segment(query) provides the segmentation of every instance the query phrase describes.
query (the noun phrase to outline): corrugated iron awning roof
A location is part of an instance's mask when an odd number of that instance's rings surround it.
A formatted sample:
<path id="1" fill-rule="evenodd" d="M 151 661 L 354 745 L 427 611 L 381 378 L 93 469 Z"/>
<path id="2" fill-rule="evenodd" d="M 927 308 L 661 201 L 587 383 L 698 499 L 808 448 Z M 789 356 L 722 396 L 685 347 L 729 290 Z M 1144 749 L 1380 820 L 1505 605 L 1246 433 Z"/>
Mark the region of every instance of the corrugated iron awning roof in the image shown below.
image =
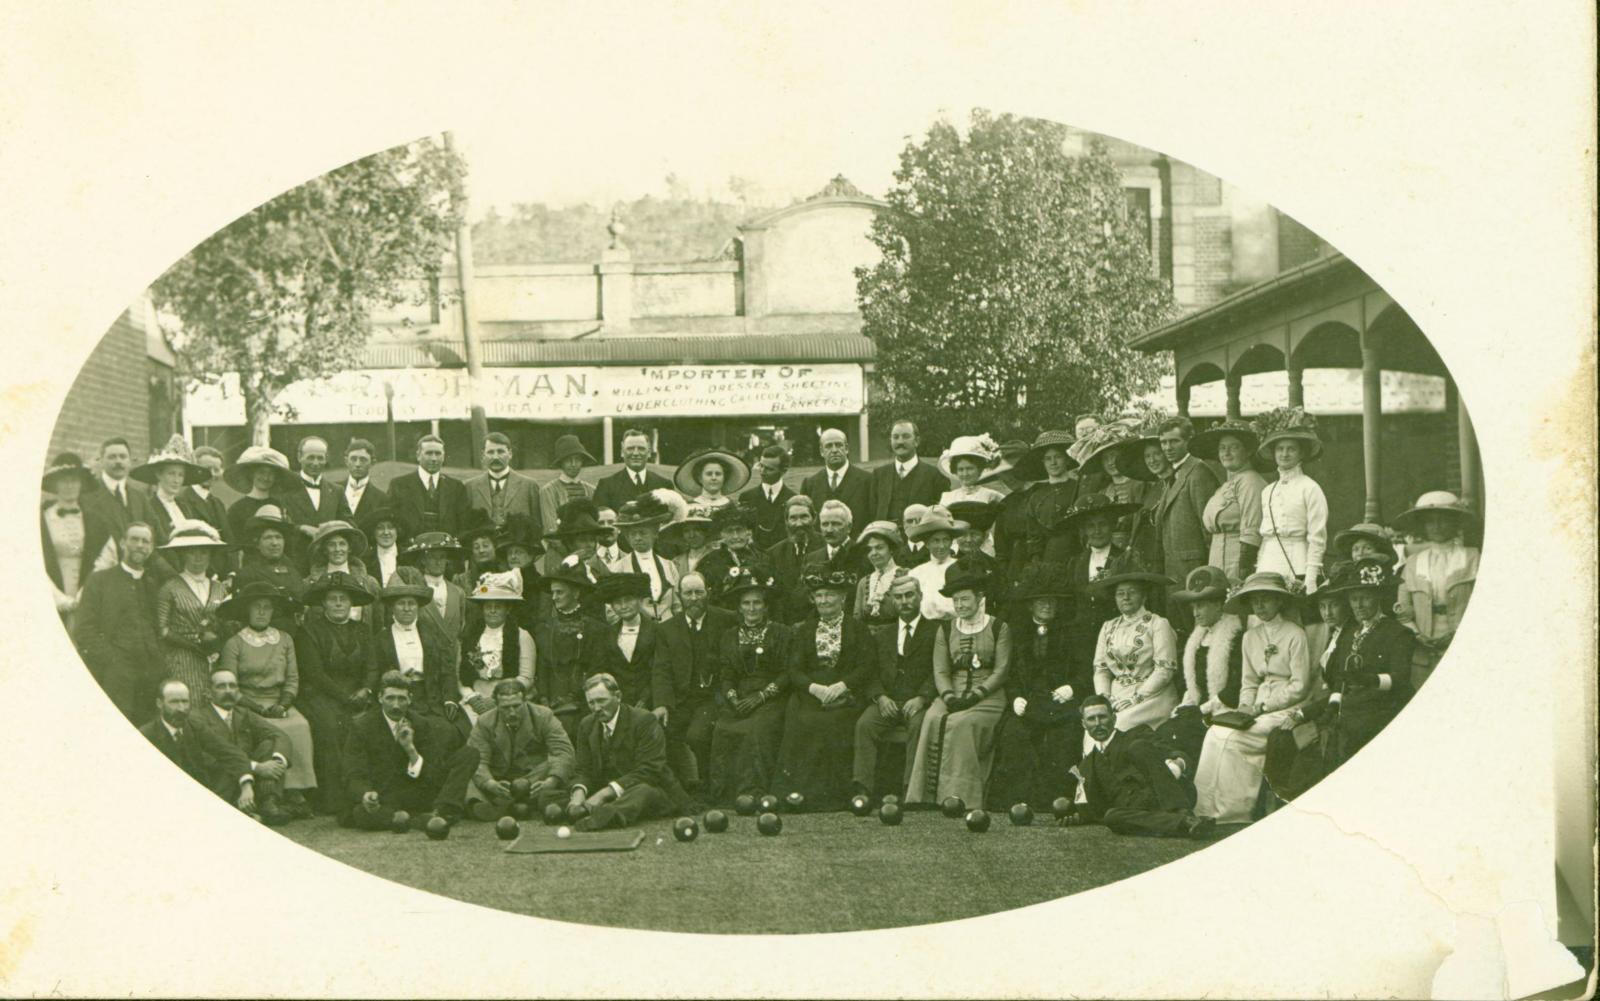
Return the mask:
<path id="1" fill-rule="evenodd" d="M 1323 281 L 1347 268 L 1359 271 L 1342 253 L 1335 253 L 1282 272 L 1276 276 L 1240 290 L 1214 303 L 1133 338 L 1132 346 L 1145 352 L 1169 349 L 1181 340 L 1201 329 L 1226 318 L 1236 319 L 1241 310 L 1266 305 L 1286 294 L 1297 294 L 1311 283 Z"/>
<path id="2" fill-rule="evenodd" d="M 874 341 L 860 334 L 810 334 L 794 336 L 755 335 L 673 338 L 589 338 L 569 340 L 502 340 L 481 342 L 486 366 L 692 364 L 743 362 L 769 364 L 792 362 L 870 362 L 876 358 Z M 464 344 L 459 341 L 431 341 L 413 344 L 379 344 L 367 346 L 362 363 L 369 368 L 464 367 Z"/>

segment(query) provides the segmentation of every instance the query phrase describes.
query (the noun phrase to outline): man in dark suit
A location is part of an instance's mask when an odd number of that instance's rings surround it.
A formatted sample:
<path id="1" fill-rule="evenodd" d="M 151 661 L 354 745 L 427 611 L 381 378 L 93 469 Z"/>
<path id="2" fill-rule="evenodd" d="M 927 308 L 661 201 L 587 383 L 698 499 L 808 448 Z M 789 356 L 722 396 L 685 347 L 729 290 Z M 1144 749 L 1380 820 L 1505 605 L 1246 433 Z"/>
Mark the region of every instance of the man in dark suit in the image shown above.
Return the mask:
<path id="1" fill-rule="evenodd" d="M 878 673 L 865 694 L 870 702 L 855 725 L 853 779 L 855 791 L 870 796 L 877 796 L 878 745 L 889 742 L 907 745 L 903 774 L 893 792 L 903 795 L 913 762 L 911 750 L 920 734 L 925 713 L 937 693 L 933 675 L 933 655 L 937 625 L 921 618 L 922 591 L 917 579 L 902 575 L 890 585 L 890 594 L 898 615 L 894 625 L 876 631 Z"/>
<path id="2" fill-rule="evenodd" d="M 418 440 L 416 451 L 417 467 L 415 473 L 404 473 L 389 483 L 389 495 L 391 504 L 400 519 L 404 537 L 413 538 L 424 531 L 443 531 L 454 536 L 459 534 L 465 524 L 469 503 L 465 486 L 459 481 L 441 472 L 445 459 L 444 440 L 429 433 Z"/>
<path id="3" fill-rule="evenodd" d="M 811 548 L 803 562 L 801 576 L 812 574 L 823 575 L 835 571 L 846 572 L 858 578 L 870 570 L 863 547 L 852 542 L 852 522 L 849 509 L 840 501 L 827 501 L 820 508 L 818 519 L 822 544 Z"/>
<path id="4" fill-rule="evenodd" d="M 546 806 L 563 801 L 575 767 L 573 743 L 551 709 L 528 702 L 520 680 L 512 678 L 499 681 L 493 691 L 495 707 L 477 718 L 468 745 L 476 751 L 479 762 L 468 792 L 474 816 L 486 820 L 507 814 L 512 802 L 510 783 L 522 778 L 531 784 L 529 799 L 541 812 Z"/>
<path id="5" fill-rule="evenodd" d="M 580 723 L 576 744 L 577 768 L 568 802 L 570 811 L 588 811 L 576 826 L 581 830 L 598 830 L 610 827 L 624 827 L 639 820 L 669 814 L 675 805 L 667 790 L 672 783 L 666 757 L 666 736 L 656 716 L 645 709 L 624 705 L 617 679 L 603 672 L 586 679 L 584 695 L 590 712 Z"/>
<path id="6" fill-rule="evenodd" d="M 74 627 L 74 640 L 94 678 L 128 720 L 138 726 L 150 721 L 154 713 L 156 687 L 164 668 L 164 652 L 156 634 L 155 599 L 159 583 L 145 571 L 155 546 L 151 528 L 138 522 L 124 530 L 119 564 L 92 573 L 83 589 Z"/>
<path id="7" fill-rule="evenodd" d="M 1065 825 L 1102 823 L 1118 834 L 1204 838 L 1215 829 L 1214 819 L 1197 817 L 1191 812 L 1195 801 L 1191 764 L 1171 742 L 1163 741 L 1145 724 L 1117 732 L 1115 725 L 1116 714 L 1106 697 L 1092 694 L 1079 704 L 1083 727 L 1095 745 L 1079 764 L 1086 800 L 1074 814 L 1062 819 Z"/>
<path id="8" fill-rule="evenodd" d="M 190 517 L 211 524 L 225 543 L 234 544 L 231 527 L 228 523 L 226 504 L 215 493 L 215 485 L 222 482 L 222 473 L 225 464 L 223 454 L 214 447 L 203 445 L 194 449 L 194 462 L 208 471 L 209 479 L 205 482 L 187 486 L 178 493 L 177 504 Z M 225 578 L 231 571 L 230 553 L 226 550 L 219 550 L 211 556 L 211 573 L 219 578 Z"/>
<path id="9" fill-rule="evenodd" d="M 815 506 L 809 497 L 798 495 L 789 500 L 784 514 L 788 538 L 771 547 L 766 554 L 777 585 L 778 598 L 775 616 L 780 622 L 791 624 L 804 620 L 812 610 L 809 594 L 802 584 L 803 567 L 812 549 L 822 545 L 821 539 L 814 531 Z"/>
<path id="10" fill-rule="evenodd" d="M 41 487 L 53 498 L 40 510 L 40 528 L 44 562 L 53 587 L 55 605 L 65 627 L 71 631 L 82 591 L 93 571 L 114 566 L 117 558 L 116 542 L 112 532 L 113 522 L 99 510 L 82 502 L 81 497 L 91 476 L 74 453 L 61 453 L 42 476 Z"/>
<path id="11" fill-rule="evenodd" d="M 301 440 L 298 447 L 299 476 L 296 485 L 287 488 L 277 496 L 281 509 L 294 525 L 297 537 L 290 541 L 290 556 L 303 572 L 307 572 L 309 557 L 308 547 L 319 526 L 329 521 L 348 520 L 340 489 L 324 477 L 328 447 L 326 441 L 319 437 L 311 436 Z"/>
<path id="12" fill-rule="evenodd" d="M 646 468 L 652 454 L 651 437 L 642 430 L 630 429 L 623 433 L 620 445 L 624 468 L 600 480 L 596 486 L 594 501 L 596 508 L 607 508 L 619 512 L 625 504 L 643 493 L 660 488 L 672 488 L 672 481 Z"/>
<path id="13" fill-rule="evenodd" d="M 497 528 L 504 526 L 508 518 L 514 515 L 525 517 L 534 525 L 544 526 L 539 485 L 529 477 L 511 468 L 513 453 L 509 437 L 501 432 L 491 432 L 486 436 L 483 454 L 485 473 L 466 481 L 470 508 L 486 512 L 491 523 Z"/>
<path id="14" fill-rule="evenodd" d="M 650 710 L 664 725 L 672 689 L 672 667 L 667 661 L 666 649 L 660 640 L 660 623 L 643 613 L 643 603 L 649 599 L 649 579 L 642 574 L 614 573 L 600 580 L 596 588 L 599 598 L 606 603 L 616 620 L 604 632 L 605 641 L 596 646 L 594 659 L 588 666 L 590 674 L 605 673 L 617 679 L 622 697 L 627 704 Z"/>
<path id="15" fill-rule="evenodd" d="M 848 462 L 848 443 L 844 432 L 837 429 L 829 429 L 821 432 L 820 445 L 825 467 L 803 481 L 801 493 L 811 497 L 819 512 L 825 501 L 839 500 L 850 509 L 853 522 L 863 524 L 870 520 L 869 512 L 873 511 L 871 474 Z"/>
<path id="16" fill-rule="evenodd" d="M 908 419 L 894 422 L 890 432 L 890 445 L 894 461 L 877 467 L 871 474 L 872 511 L 868 514 L 855 513 L 863 523 L 868 520 L 885 520 L 899 523 L 906 507 L 915 504 L 930 506 L 936 504 L 951 484 L 934 464 L 918 457 L 919 434 L 916 425 Z"/>
<path id="17" fill-rule="evenodd" d="M 704 781 L 709 763 L 713 727 L 719 708 L 716 701 L 717 664 L 715 654 L 726 631 L 735 627 L 738 618 L 733 612 L 710 606 L 705 576 L 692 570 L 677 582 L 682 613 L 661 624 L 658 632 L 671 673 L 666 725 L 668 759 L 674 773 L 691 789 Z"/>
<path id="18" fill-rule="evenodd" d="M 789 453 L 780 446 L 773 445 L 765 447 L 756 466 L 760 480 L 739 494 L 738 501 L 753 514 L 753 532 L 757 548 L 765 551 L 786 538 L 785 516 L 787 501 L 796 494 L 783 481 L 789 465 Z"/>
<path id="19" fill-rule="evenodd" d="M 212 673 L 210 679 L 210 705 L 191 711 L 187 721 L 194 732 L 208 731 L 218 740 L 231 746 L 246 757 L 254 780 L 254 809 L 246 809 L 270 826 L 279 826 L 291 820 L 281 802 L 283 781 L 288 769 L 289 740 L 283 732 L 272 726 L 250 708 L 239 704 L 240 693 L 236 676 L 232 670 L 220 669 Z M 236 784 L 232 789 L 224 788 L 218 791 L 225 795 L 238 789 Z"/>
<path id="20" fill-rule="evenodd" d="M 367 523 L 375 512 L 383 510 L 387 505 L 387 494 L 370 482 L 370 471 L 375 455 L 375 448 L 367 438 L 353 437 L 347 444 L 344 457 L 347 476 L 341 488 L 344 518 L 358 525 Z"/>
<path id="21" fill-rule="evenodd" d="M 130 521 L 141 521 L 154 526 L 154 515 L 151 509 L 148 487 L 129 478 L 132 463 L 131 448 L 124 437 L 111 437 L 102 442 L 99 459 L 100 471 L 83 490 L 81 499 L 85 507 L 92 509 L 109 526 L 112 539 L 120 539 L 123 530 Z"/>
<path id="22" fill-rule="evenodd" d="M 411 686 L 399 672 L 386 672 L 380 680 L 379 707 L 364 711 L 351 722 L 343 750 L 343 767 L 348 805 L 340 817 L 340 825 L 368 830 L 389 829 L 394 811 L 404 811 L 417 815 L 430 812 L 452 823 L 462 815 L 465 790 L 478 765 L 477 751 L 465 745 L 447 751 L 453 737 L 446 725 L 411 711 Z"/>
<path id="23" fill-rule="evenodd" d="M 1154 517 L 1160 540 L 1164 573 L 1178 581 L 1186 580 L 1189 571 L 1206 564 L 1209 553 L 1210 538 L 1203 525 L 1202 514 L 1210 498 L 1220 485 L 1219 477 L 1205 462 L 1189 453 L 1188 443 L 1193 434 L 1193 425 L 1187 418 L 1178 417 L 1162 422 L 1159 433 L 1160 446 L 1167 468 L 1160 473 L 1164 487 L 1155 507 Z M 1192 628 L 1192 615 L 1185 606 L 1176 605 L 1167 610 L 1167 615 L 1181 635 Z"/>
<path id="24" fill-rule="evenodd" d="M 157 716 L 139 728 L 140 732 L 165 756 L 195 780 L 244 811 L 254 812 L 256 801 L 254 785 L 255 777 L 249 757 L 231 743 L 219 737 L 215 729 L 190 724 L 190 695 L 187 685 L 178 680 L 169 680 L 162 684 L 156 702 Z"/>

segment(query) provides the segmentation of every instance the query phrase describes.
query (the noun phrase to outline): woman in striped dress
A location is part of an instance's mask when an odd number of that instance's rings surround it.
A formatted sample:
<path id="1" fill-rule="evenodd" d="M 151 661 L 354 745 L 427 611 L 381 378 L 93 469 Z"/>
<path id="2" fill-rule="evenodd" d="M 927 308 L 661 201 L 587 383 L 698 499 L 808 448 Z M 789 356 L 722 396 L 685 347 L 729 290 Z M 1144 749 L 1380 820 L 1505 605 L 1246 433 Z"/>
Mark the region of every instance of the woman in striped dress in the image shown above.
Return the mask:
<path id="1" fill-rule="evenodd" d="M 182 681 L 188 687 L 192 706 L 203 706 L 208 698 L 211 665 L 218 655 L 220 635 L 216 622 L 216 611 L 227 596 L 226 586 L 208 573 L 212 554 L 228 550 L 215 528 L 199 520 L 185 520 L 174 524 L 170 540 L 160 548 L 178 565 L 180 572 L 163 584 L 156 597 L 157 634 L 165 654 L 166 676 Z"/>

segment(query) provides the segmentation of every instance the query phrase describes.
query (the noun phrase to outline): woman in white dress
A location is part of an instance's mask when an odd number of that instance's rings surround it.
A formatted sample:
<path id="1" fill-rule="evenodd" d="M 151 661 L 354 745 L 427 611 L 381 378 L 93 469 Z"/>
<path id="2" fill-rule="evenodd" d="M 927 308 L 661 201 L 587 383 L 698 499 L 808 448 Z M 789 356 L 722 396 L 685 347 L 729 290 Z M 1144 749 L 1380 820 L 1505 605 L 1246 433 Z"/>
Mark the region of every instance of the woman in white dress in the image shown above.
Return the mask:
<path id="1" fill-rule="evenodd" d="M 1140 724 L 1156 726 L 1169 717 L 1182 698 L 1176 635 L 1167 619 L 1150 611 L 1148 605 L 1152 590 L 1172 587 L 1177 583 L 1165 575 L 1146 571 L 1138 561 L 1124 554 L 1108 565 L 1105 574 L 1091 582 L 1090 587 L 1098 593 L 1112 596 L 1119 614 L 1101 626 L 1094 656 L 1094 692 L 1109 699 L 1116 713 L 1116 728 L 1121 731 Z"/>
<path id="2" fill-rule="evenodd" d="M 1260 439 L 1247 422 L 1229 418 L 1193 436 L 1189 444 L 1190 453 L 1201 459 L 1218 461 L 1227 477 L 1209 499 L 1201 515 L 1202 525 L 1211 538 L 1208 564 L 1223 569 L 1230 581 L 1238 582 L 1253 572 L 1260 548 L 1261 495 L 1267 483 L 1254 466 Z"/>
<path id="3" fill-rule="evenodd" d="M 1449 645 L 1462 619 L 1473 590 L 1481 552 L 1467 541 L 1477 528 L 1477 516 L 1454 494 L 1447 491 L 1431 491 L 1422 495 L 1415 506 L 1396 519 L 1396 528 L 1422 539 L 1422 545 L 1411 548 L 1404 566 L 1396 606 L 1396 619 L 1418 634 L 1413 650 L 1412 689 L 1416 690 L 1427 679 Z"/>
<path id="4" fill-rule="evenodd" d="M 735 495 L 748 483 L 750 476 L 749 466 L 735 454 L 718 448 L 699 449 L 687 457 L 674 474 L 674 486 L 690 503 L 702 507 L 708 514 L 734 501 Z"/>
<path id="5" fill-rule="evenodd" d="M 1238 712 L 1254 720 L 1245 730 L 1215 724 L 1207 730 L 1195 776 L 1197 802 L 1194 811 L 1197 816 L 1211 817 L 1220 823 L 1248 823 L 1254 818 L 1261 791 L 1269 736 L 1273 730 L 1294 726 L 1298 719 L 1297 711 L 1316 695 L 1317 682 L 1306 634 L 1302 627 L 1281 614 L 1296 598 L 1282 574 L 1258 571 L 1232 592 L 1224 610 L 1237 616 L 1252 615 L 1260 623 L 1246 631 L 1241 642 L 1242 676 Z"/>
<path id="6" fill-rule="evenodd" d="M 1275 463 L 1279 478 L 1261 491 L 1260 548 L 1255 570 L 1280 575 L 1287 581 L 1298 581 L 1307 595 L 1315 592 L 1321 577 L 1327 543 L 1327 501 L 1320 485 L 1303 472 L 1303 463 L 1317 459 L 1323 447 L 1316 431 L 1316 420 L 1299 408 L 1280 408 L 1258 418 L 1255 426 L 1262 436 L 1258 455 Z"/>
<path id="7" fill-rule="evenodd" d="M 964 525 L 952 521 L 942 510 L 934 509 L 907 532 L 910 541 L 923 541 L 928 555 L 927 560 L 907 572 L 919 581 L 923 598 L 922 617 L 931 621 L 947 620 L 955 616 L 954 606 L 950 599 L 942 594 L 946 573 L 954 563 L 952 548 L 957 535 L 964 530 Z"/>

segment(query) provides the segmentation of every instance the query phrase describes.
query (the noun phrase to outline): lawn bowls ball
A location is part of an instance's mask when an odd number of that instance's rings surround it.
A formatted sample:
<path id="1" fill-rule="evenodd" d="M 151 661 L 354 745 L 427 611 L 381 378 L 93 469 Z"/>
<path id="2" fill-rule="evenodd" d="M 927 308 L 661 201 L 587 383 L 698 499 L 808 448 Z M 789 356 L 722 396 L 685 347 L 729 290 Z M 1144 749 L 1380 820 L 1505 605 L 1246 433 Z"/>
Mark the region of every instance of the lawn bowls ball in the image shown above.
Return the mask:
<path id="1" fill-rule="evenodd" d="M 1055 799 L 1052 804 L 1052 813 L 1058 819 L 1065 818 L 1074 812 L 1074 803 L 1070 798 L 1062 796 Z"/>
<path id="2" fill-rule="evenodd" d="M 507 816 L 501 818 L 496 822 L 495 831 L 498 839 L 506 841 L 515 840 L 520 832 L 520 826 L 514 818 Z"/>
<path id="3" fill-rule="evenodd" d="M 697 838 L 699 831 L 698 825 L 693 818 L 683 817 L 675 821 L 672 828 L 675 839 L 684 843 L 693 842 Z"/>
<path id="4" fill-rule="evenodd" d="M 968 830 L 974 833 L 983 833 L 989 830 L 991 822 L 990 816 L 985 810 L 976 809 L 966 813 L 965 822 Z"/>
<path id="5" fill-rule="evenodd" d="M 751 816 L 755 814 L 757 810 L 757 802 L 755 796 L 748 794 L 741 794 L 735 798 L 735 809 L 738 814 L 742 816 Z"/>
<path id="6" fill-rule="evenodd" d="M 1017 803 L 1010 808 L 1009 815 L 1011 823 L 1015 826 L 1027 826 L 1031 824 L 1034 818 L 1033 810 L 1025 803 Z"/>
<path id="7" fill-rule="evenodd" d="M 758 816 L 757 825 L 758 831 L 764 836 L 776 836 L 782 831 L 782 819 L 776 813 L 766 812 Z"/>
<path id="8" fill-rule="evenodd" d="M 704 815 L 703 824 L 707 831 L 711 833 L 722 833 L 728 830 L 729 824 L 729 819 L 726 813 L 721 810 L 712 809 Z"/>
<path id="9" fill-rule="evenodd" d="M 551 803 L 546 806 L 542 812 L 544 823 L 550 826 L 558 825 L 565 816 L 565 811 L 559 803 Z"/>
<path id="10" fill-rule="evenodd" d="M 878 813 L 880 821 L 884 826 L 898 826 L 902 819 L 902 812 L 900 806 L 895 803 L 885 803 L 880 806 Z"/>
<path id="11" fill-rule="evenodd" d="M 443 817 L 435 816 L 426 821 L 425 834 L 430 840 L 441 841 L 447 838 L 450 832 L 450 825 Z"/>
<path id="12" fill-rule="evenodd" d="M 406 833 L 410 830 L 411 818 L 410 814 L 406 811 L 401 810 L 394 813 L 391 819 L 391 830 L 396 833 Z"/>
<path id="13" fill-rule="evenodd" d="M 900 805 L 900 799 L 898 795 L 892 794 L 887 794 L 881 798 L 880 805 Z"/>
<path id="14" fill-rule="evenodd" d="M 573 832 L 570 827 L 564 825 L 557 828 L 555 834 L 558 839 L 567 839 L 571 837 Z"/>
<path id="15" fill-rule="evenodd" d="M 524 802 L 528 800 L 531 790 L 531 782 L 525 778 L 520 778 L 513 780 L 510 784 L 510 790 L 512 799 L 517 802 Z"/>
<path id="16" fill-rule="evenodd" d="M 519 821 L 529 819 L 532 815 L 532 805 L 524 801 L 512 802 L 510 809 L 512 816 Z"/>
<path id="17" fill-rule="evenodd" d="M 780 807 L 780 802 L 777 796 L 769 794 L 760 797 L 758 804 L 761 811 L 765 813 L 771 813 L 776 811 Z"/>
<path id="18" fill-rule="evenodd" d="M 869 799 L 864 795 L 855 795 L 850 802 L 850 809 L 853 814 L 859 817 L 864 817 L 870 814 L 871 810 L 871 804 Z"/>
<path id="19" fill-rule="evenodd" d="M 967 808 L 961 798 L 954 796 L 950 796 L 943 800 L 941 806 L 942 811 L 945 816 L 952 819 L 962 818 Z"/>
<path id="20" fill-rule="evenodd" d="M 806 802 L 804 795 L 797 790 L 788 794 L 785 800 L 785 805 L 790 812 L 800 812 L 804 810 Z"/>

